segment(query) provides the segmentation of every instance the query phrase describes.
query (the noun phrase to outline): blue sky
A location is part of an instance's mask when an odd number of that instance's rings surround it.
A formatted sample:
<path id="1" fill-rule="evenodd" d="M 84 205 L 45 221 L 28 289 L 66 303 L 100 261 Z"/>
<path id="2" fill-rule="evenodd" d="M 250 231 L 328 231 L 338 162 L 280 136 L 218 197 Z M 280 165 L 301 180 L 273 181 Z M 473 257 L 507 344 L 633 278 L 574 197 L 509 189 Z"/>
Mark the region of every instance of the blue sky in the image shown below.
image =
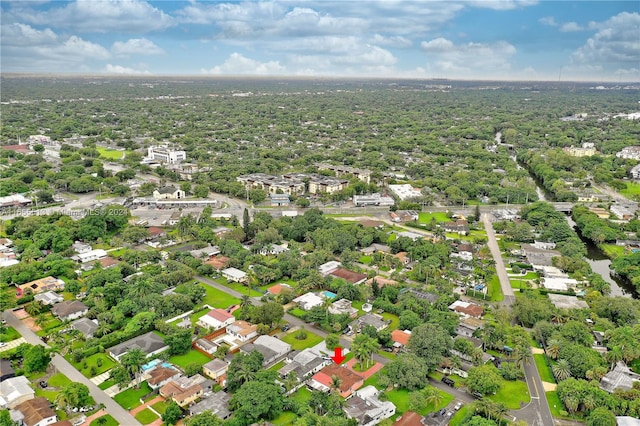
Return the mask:
<path id="1" fill-rule="evenodd" d="M 550 1 L 528 0 L 404 1 L 400 0 L 219 1 L 76 0 L 71 1 L 1 0 L 1 72 L 48 73 L 183 75 L 232 75 L 423 78 L 592 81 L 640 81 L 640 1 Z"/>

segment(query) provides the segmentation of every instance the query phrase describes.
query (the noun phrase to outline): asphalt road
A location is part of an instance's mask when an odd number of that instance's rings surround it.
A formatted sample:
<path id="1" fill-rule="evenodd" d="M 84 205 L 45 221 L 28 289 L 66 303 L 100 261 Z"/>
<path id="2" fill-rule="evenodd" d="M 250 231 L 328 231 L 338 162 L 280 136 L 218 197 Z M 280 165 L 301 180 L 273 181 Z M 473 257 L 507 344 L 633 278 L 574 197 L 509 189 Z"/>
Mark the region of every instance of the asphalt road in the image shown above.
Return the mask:
<path id="1" fill-rule="evenodd" d="M 485 212 L 482 217 L 488 239 L 488 246 L 494 259 L 496 272 L 498 276 L 503 294 L 504 294 L 504 299 L 503 304 L 509 307 L 511 307 L 515 301 L 515 296 L 508 277 L 495 234 L 492 224 L 488 215 Z"/>
<path id="2" fill-rule="evenodd" d="M 529 404 L 520 410 L 509 412 L 516 420 L 525 420 L 529 425 L 536 426 L 541 426 L 554 425 L 555 423 L 550 411 L 543 386 L 535 362 L 524 365 L 525 375 L 525 379 L 527 383 L 531 400 Z"/>
<path id="3" fill-rule="evenodd" d="M 60 372 L 70 379 L 71 381 L 85 384 L 88 388 L 97 405 L 98 404 L 104 404 L 108 413 L 121 425 L 142 425 L 130 413 L 118 404 L 104 392 L 83 375 L 59 354 L 55 354 L 52 358 L 51 364 Z M 15 316 L 11 310 L 6 310 L 2 316 L 9 325 L 16 329 L 28 343 L 48 347 L 37 335 L 26 326 Z"/>

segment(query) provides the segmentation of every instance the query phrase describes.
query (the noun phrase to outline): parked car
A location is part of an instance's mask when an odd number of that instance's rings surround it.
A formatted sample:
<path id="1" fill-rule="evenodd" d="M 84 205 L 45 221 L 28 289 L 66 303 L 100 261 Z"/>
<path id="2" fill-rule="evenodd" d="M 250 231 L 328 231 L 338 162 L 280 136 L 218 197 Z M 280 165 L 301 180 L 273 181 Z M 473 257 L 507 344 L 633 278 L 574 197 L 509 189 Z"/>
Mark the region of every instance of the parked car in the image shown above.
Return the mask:
<path id="1" fill-rule="evenodd" d="M 44 389 L 44 388 L 48 387 L 48 383 L 45 381 L 40 381 L 39 384 L 40 387 Z"/>
<path id="2" fill-rule="evenodd" d="M 438 411 L 436 415 L 439 416 L 441 416 L 445 414 L 446 412 L 446 410 L 444 409 L 440 409 L 442 410 Z"/>
<path id="3" fill-rule="evenodd" d="M 477 392 L 472 392 L 472 396 L 474 396 L 474 397 L 479 399 L 483 398 L 483 395 L 480 393 L 476 391 Z"/>
<path id="4" fill-rule="evenodd" d="M 448 377 L 443 377 L 440 381 L 451 387 L 454 387 L 455 383 L 453 380 Z"/>
<path id="5" fill-rule="evenodd" d="M 290 329 L 290 325 L 288 324 L 286 324 L 281 327 L 281 331 L 285 332 L 289 330 Z"/>
<path id="6" fill-rule="evenodd" d="M 461 408 L 463 404 L 462 402 L 458 402 L 454 407 L 454 411 L 456 411 L 456 412 Z"/>

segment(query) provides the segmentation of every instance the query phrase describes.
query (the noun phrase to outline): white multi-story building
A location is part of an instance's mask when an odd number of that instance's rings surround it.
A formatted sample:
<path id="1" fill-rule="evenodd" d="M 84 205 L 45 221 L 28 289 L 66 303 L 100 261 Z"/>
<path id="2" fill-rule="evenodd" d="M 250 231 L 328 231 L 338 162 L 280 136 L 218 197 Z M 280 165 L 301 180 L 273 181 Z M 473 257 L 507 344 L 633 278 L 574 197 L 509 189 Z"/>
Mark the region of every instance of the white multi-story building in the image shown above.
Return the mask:
<path id="1" fill-rule="evenodd" d="M 640 146 L 631 146 L 623 148 L 620 152 L 619 151 L 616 155 L 617 157 L 625 159 L 629 159 L 640 160 Z"/>
<path id="2" fill-rule="evenodd" d="M 167 146 L 153 146 L 148 148 L 147 157 L 148 159 L 161 162 L 162 163 L 173 164 L 177 164 L 181 162 L 186 160 L 186 152 L 182 150 L 175 150 Z"/>
<path id="3" fill-rule="evenodd" d="M 640 179 L 640 164 L 639 164 L 635 166 L 630 170 L 630 175 L 632 178 L 637 180 Z"/>
<path id="4" fill-rule="evenodd" d="M 400 200 L 405 200 L 422 196 L 420 189 L 412 187 L 410 184 L 392 184 L 388 186 L 390 191 L 396 195 Z"/>

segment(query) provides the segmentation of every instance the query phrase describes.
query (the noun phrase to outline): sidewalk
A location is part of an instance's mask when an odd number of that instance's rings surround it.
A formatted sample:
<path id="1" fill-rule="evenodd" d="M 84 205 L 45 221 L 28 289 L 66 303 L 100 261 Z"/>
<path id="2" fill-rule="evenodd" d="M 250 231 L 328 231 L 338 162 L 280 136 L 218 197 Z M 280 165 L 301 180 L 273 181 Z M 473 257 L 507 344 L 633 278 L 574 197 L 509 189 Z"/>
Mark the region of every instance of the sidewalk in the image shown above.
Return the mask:
<path id="1" fill-rule="evenodd" d="M 18 346 L 23 343 L 27 343 L 27 341 L 22 337 L 18 338 L 11 341 L 5 343 L 7 344 L 1 347 L 0 348 L 0 352 L 2 352 L 16 348 Z"/>
<path id="2" fill-rule="evenodd" d="M 99 385 L 109 379 L 110 374 L 110 370 L 107 370 L 107 371 L 90 379 L 95 385 Z"/>

